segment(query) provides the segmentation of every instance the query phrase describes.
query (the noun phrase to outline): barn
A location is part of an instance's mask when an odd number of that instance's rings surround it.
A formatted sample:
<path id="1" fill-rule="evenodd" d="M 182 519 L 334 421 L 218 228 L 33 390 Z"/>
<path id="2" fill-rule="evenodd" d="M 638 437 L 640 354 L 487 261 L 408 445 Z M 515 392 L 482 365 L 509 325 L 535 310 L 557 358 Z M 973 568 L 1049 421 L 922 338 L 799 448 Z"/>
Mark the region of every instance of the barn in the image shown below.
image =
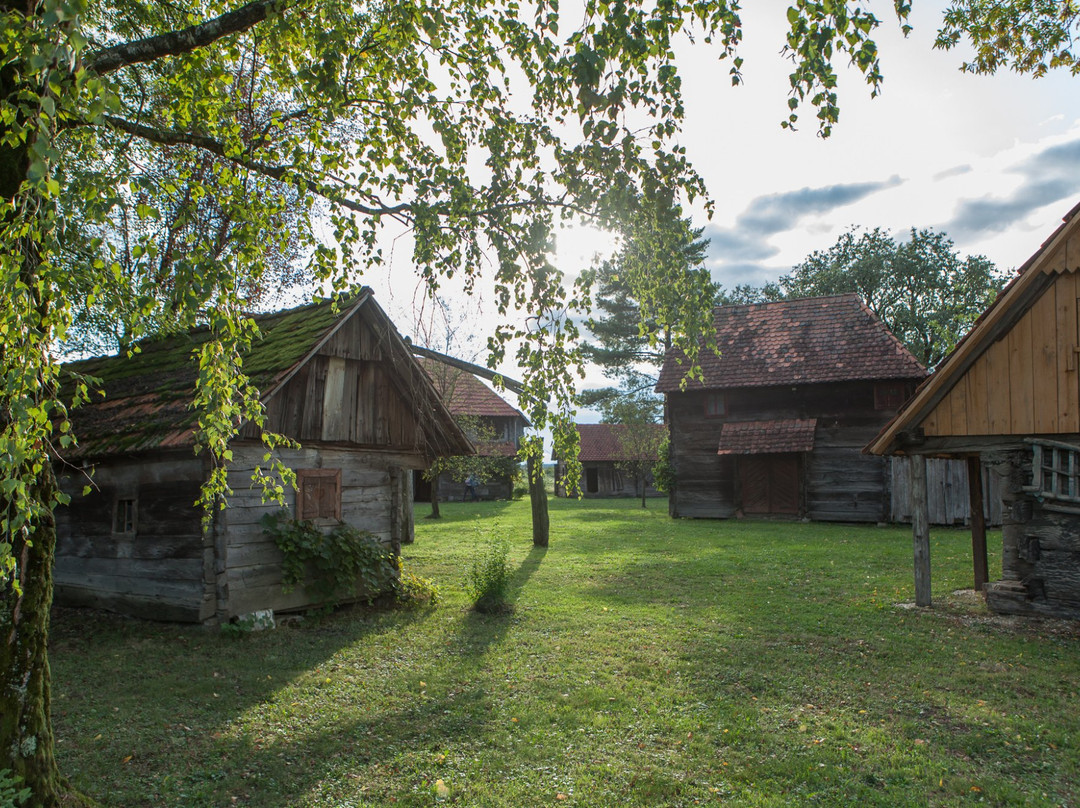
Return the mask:
<path id="1" fill-rule="evenodd" d="M 865 456 L 860 449 L 889 421 L 927 372 L 857 295 L 845 295 L 718 307 L 713 311 L 717 353 L 703 348 L 700 358 L 701 378 L 686 379 L 685 358 L 673 351 L 666 357 L 656 389 L 665 395 L 665 415 L 670 431 L 670 457 L 676 481 L 668 501 L 672 516 L 722 518 L 746 515 L 831 521 L 878 522 L 890 519 L 890 469 L 884 458 Z"/>
<path id="2" fill-rule="evenodd" d="M 84 360 L 66 366 L 67 371 L 99 378 L 105 395 L 72 411 L 72 423 L 80 444 L 56 465 L 60 484 L 72 501 L 57 510 L 56 598 L 59 603 L 98 607 L 155 619 L 194 622 L 221 622 L 259 609 L 296 610 L 314 605 L 317 597 L 302 587 L 283 592 L 280 551 L 259 525 L 263 515 L 281 506 L 265 503 L 250 481 L 255 468 L 266 465 L 259 430 L 248 422 L 230 446 L 233 457 L 227 476 L 233 494 L 205 531 L 196 501 L 211 466 L 207 456 L 195 452 L 195 416 L 191 408 L 199 368 L 192 362 L 192 350 L 210 338 L 206 328 L 140 344 L 138 353 Z M 278 455 L 296 474 L 296 488 L 286 491 L 286 504 L 295 517 L 328 528 L 342 521 L 372 534 L 394 552 L 412 535 L 411 470 L 426 467 L 435 456 L 469 454 L 472 448 L 389 319 L 367 289 L 352 297 L 254 317 L 262 335 L 244 359 L 244 369 L 259 392 L 266 412 L 266 429 L 292 438 L 301 448 L 279 448 Z"/>
<path id="3" fill-rule="evenodd" d="M 966 458 L 973 467 L 989 467 L 1001 482 L 1003 551 L 1001 581 L 987 582 L 985 535 L 980 524 L 974 524 L 975 586 L 985 588 L 988 605 L 997 612 L 1080 618 L 1080 315 L 1080 205 L 1076 206 L 975 323 L 971 330 L 867 448 L 872 454 L 910 456 L 916 469 L 926 457 Z M 916 519 L 916 602 L 929 604 L 929 547 Z M 984 495 L 980 486 L 971 486 L 972 503 Z M 922 509 L 921 490 L 914 493 L 913 510 Z"/>
<path id="4" fill-rule="evenodd" d="M 640 424 L 636 425 L 599 423 L 601 424 L 575 424 L 579 440 L 579 461 L 581 465 L 580 493 L 587 498 L 626 497 L 640 497 L 644 486 L 644 496 L 653 497 L 662 495 L 653 486 L 652 472 L 642 468 L 660 459 L 655 449 L 667 434 L 667 427 L 663 424 Z M 565 462 L 555 456 L 555 492 L 557 496 L 567 496 L 566 473 Z M 647 430 L 650 437 L 640 441 L 633 435 Z M 635 450 L 641 454 L 634 458 Z"/>

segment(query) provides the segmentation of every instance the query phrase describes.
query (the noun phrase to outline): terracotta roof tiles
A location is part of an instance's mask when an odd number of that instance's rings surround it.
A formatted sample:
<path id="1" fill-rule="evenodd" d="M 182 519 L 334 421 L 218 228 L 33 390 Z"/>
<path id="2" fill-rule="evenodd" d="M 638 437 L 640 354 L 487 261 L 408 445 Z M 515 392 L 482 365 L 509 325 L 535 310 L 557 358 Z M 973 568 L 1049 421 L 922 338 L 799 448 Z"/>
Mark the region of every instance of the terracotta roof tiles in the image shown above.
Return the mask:
<path id="1" fill-rule="evenodd" d="M 779 419 L 768 421 L 725 422 L 722 426 L 718 451 L 718 455 L 733 455 L 804 452 L 813 450 L 816 419 Z"/>
<path id="2" fill-rule="evenodd" d="M 629 430 L 651 430 L 660 435 L 666 435 L 668 427 L 664 424 L 645 424 L 639 425 L 617 424 L 605 424 L 577 424 L 580 445 L 579 460 L 583 462 L 612 461 L 620 461 L 627 460 L 620 437 Z"/>
<path id="3" fill-rule="evenodd" d="M 686 389 L 718 389 L 805 384 L 872 379 L 923 379 L 927 371 L 855 294 L 788 300 L 769 303 L 717 307 L 713 312 L 720 355 L 703 350 L 699 358 L 704 380 L 688 380 Z M 686 368 L 676 353 L 668 353 L 656 388 L 659 393 L 678 391 Z"/>

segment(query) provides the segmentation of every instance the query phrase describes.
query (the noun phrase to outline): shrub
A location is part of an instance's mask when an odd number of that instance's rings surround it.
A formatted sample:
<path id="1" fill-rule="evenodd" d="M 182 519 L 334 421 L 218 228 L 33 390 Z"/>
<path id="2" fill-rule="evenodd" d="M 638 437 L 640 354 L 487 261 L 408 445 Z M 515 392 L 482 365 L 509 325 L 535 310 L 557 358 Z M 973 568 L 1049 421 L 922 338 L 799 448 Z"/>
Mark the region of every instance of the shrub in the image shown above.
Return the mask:
<path id="1" fill-rule="evenodd" d="M 507 541 L 493 539 L 479 549 L 468 573 L 467 584 L 468 593 L 473 602 L 473 609 L 479 612 L 490 614 L 510 611 L 512 607 L 508 601 L 509 588 L 511 575 L 508 560 L 509 545 Z"/>
<path id="2" fill-rule="evenodd" d="M 405 608 L 418 608 L 426 606 L 432 607 L 436 606 L 441 598 L 441 594 L 439 588 L 431 579 L 423 577 L 405 569 L 399 560 L 399 572 L 395 592 L 395 598 L 398 605 Z"/>
<path id="3" fill-rule="evenodd" d="M 282 570 L 284 591 L 288 592 L 298 585 L 304 585 L 320 598 L 329 601 L 351 597 L 363 593 L 369 600 L 395 587 L 398 571 L 397 558 L 373 535 L 342 522 L 326 533 L 311 522 L 294 520 L 287 510 L 262 517 L 263 531 L 272 538 L 283 554 Z M 315 574 L 309 578 L 309 571 Z"/>

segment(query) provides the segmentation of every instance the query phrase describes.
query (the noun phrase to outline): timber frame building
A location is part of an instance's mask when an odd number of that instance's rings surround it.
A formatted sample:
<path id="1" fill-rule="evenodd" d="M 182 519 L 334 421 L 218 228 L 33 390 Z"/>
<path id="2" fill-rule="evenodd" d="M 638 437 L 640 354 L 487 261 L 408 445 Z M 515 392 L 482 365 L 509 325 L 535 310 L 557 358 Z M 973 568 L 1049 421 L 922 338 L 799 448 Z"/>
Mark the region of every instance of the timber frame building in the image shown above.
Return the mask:
<path id="1" fill-rule="evenodd" d="M 878 522 L 890 519 L 889 469 L 884 459 L 862 455 L 861 449 L 895 413 L 927 371 L 855 294 L 834 296 L 717 307 L 713 312 L 718 354 L 703 348 L 699 360 L 703 378 L 683 380 L 687 369 L 680 353 L 668 353 L 656 389 L 664 394 L 675 486 L 668 501 L 672 516 L 722 518 L 745 515 L 832 521 Z"/>
<path id="2" fill-rule="evenodd" d="M 205 452 L 196 452 L 196 414 L 192 409 L 199 369 L 191 353 L 211 338 L 207 328 L 139 344 L 139 353 L 85 360 L 68 365 L 66 370 L 100 378 L 104 395 L 72 411 L 72 427 L 80 443 L 56 464 L 60 486 L 72 497 L 69 505 L 57 509 L 56 599 L 62 603 L 110 609 L 149 618 L 193 622 L 221 622 L 258 610 L 298 610 L 320 603 L 304 586 L 283 592 L 280 550 L 262 528 L 260 518 L 281 508 L 262 501 L 261 490 L 251 484 L 254 469 L 266 466 L 260 429 L 247 421 L 231 444 L 228 508 L 217 512 L 206 530 L 196 501 L 212 467 Z M 375 536 L 394 554 L 412 535 L 411 469 L 427 467 L 435 456 L 469 454 L 472 447 L 385 313 L 366 288 L 355 297 L 254 317 L 261 333 L 242 363 L 265 408 L 265 429 L 296 441 L 301 448 L 278 448 L 277 455 L 296 475 L 296 487 L 285 491 L 285 504 L 295 517 L 328 529 L 342 521 Z"/>
<path id="3" fill-rule="evenodd" d="M 974 576 L 976 589 L 985 587 L 988 605 L 997 612 L 1080 618 L 1080 311 L 1080 204 L 1069 212 L 1062 224 L 1020 270 L 951 353 L 867 448 L 870 453 L 910 456 L 918 469 L 923 458 L 943 457 L 966 458 L 971 468 L 989 467 L 1001 481 L 1003 527 L 1002 580 L 988 582 L 984 526 L 973 521 Z M 916 518 L 916 602 L 922 606 L 930 603 L 929 546 Z M 981 486 L 971 486 L 972 511 L 984 495 Z M 924 508 L 918 491 L 913 493 L 913 510 Z"/>

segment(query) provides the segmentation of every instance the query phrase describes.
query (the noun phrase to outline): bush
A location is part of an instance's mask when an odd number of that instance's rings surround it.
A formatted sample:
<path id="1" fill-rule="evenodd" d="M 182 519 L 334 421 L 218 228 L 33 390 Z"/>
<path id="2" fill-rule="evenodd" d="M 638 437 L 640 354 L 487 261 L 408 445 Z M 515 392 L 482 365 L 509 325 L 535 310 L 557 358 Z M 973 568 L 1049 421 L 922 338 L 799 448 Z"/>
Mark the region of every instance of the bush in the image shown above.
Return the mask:
<path id="1" fill-rule="evenodd" d="M 479 612 L 489 614 L 503 613 L 513 610 L 508 598 L 511 575 L 508 560 L 509 545 L 507 541 L 493 539 L 479 549 L 468 573 L 467 582 L 468 593 L 473 602 L 473 609 Z"/>
<path id="2" fill-rule="evenodd" d="M 405 608 L 435 607 L 441 598 L 441 594 L 439 588 L 431 579 L 420 576 L 405 569 L 399 558 L 398 566 L 399 572 L 395 592 L 395 598 L 398 605 Z"/>
<path id="3" fill-rule="evenodd" d="M 292 518 L 287 510 L 262 517 L 263 531 L 272 538 L 283 554 L 282 571 L 284 592 L 302 584 L 323 600 L 331 601 L 363 594 L 370 600 L 395 587 L 398 571 L 398 559 L 373 535 L 342 522 L 326 533 L 309 521 L 299 521 Z M 309 579 L 309 568 L 315 575 Z"/>

